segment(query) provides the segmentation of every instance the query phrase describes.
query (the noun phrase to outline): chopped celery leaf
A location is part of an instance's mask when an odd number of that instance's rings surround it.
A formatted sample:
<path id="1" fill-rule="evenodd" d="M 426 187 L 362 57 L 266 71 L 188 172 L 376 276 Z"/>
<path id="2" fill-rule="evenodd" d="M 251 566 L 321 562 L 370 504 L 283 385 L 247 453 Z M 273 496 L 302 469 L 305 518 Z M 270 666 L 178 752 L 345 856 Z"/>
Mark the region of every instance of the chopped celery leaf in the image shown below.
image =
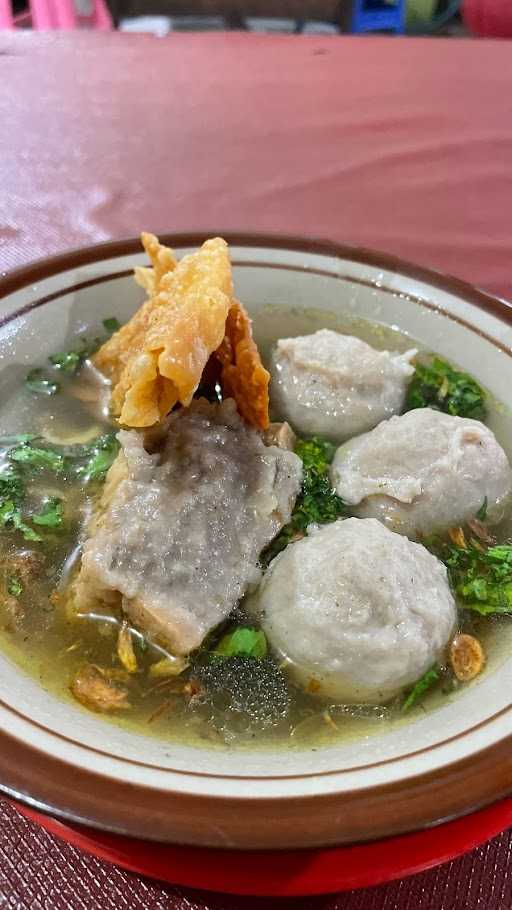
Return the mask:
<path id="1" fill-rule="evenodd" d="M 423 698 L 423 697 L 440 678 L 440 671 L 438 667 L 434 666 L 427 671 L 414 685 L 407 696 L 402 706 L 401 710 L 405 712 L 409 710 Z"/>
<path id="2" fill-rule="evenodd" d="M 452 415 L 480 419 L 484 419 L 486 413 L 485 400 L 485 392 L 472 376 L 464 372 L 456 370 L 448 362 L 436 357 L 429 364 L 417 363 L 414 374 L 408 387 L 406 399 L 405 410 L 428 407 L 442 411 Z"/>
<path id="3" fill-rule="evenodd" d="M 262 658 L 266 656 L 267 652 L 267 644 L 265 635 L 263 631 L 247 627 L 237 627 L 232 631 L 223 636 L 215 648 L 213 652 L 216 656 L 229 657 L 236 655 L 247 655 L 256 658 Z"/>
<path id="4" fill-rule="evenodd" d="M 309 525 L 329 523 L 346 514 L 345 502 L 333 491 L 329 477 L 329 466 L 334 456 L 336 447 L 331 442 L 315 437 L 309 440 L 298 440 L 295 447 L 295 452 L 303 461 L 303 480 L 302 489 L 296 501 L 291 520 L 264 551 L 261 557 L 262 565 L 268 565 L 273 558 L 287 546 L 294 537 L 304 535 Z"/>
<path id="5" fill-rule="evenodd" d="M 80 452 L 77 454 L 79 458 L 85 459 L 85 463 L 78 467 L 77 473 L 84 478 L 86 482 L 103 480 L 108 470 L 117 456 L 120 447 L 115 434 L 107 434 L 95 440 L 86 446 L 81 447 Z"/>
<path id="6" fill-rule="evenodd" d="M 63 522 L 63 505 L 61 499 L 54 497 L 47 501 L 40 512 L 33 515 L 32 520 L 36 525 L 51 528 L 57 528 L 62 526 Z"/>
<path id="7" fill-rule="evenodd" d="M 23 586 L 20 580 L 17 575 L 11 575 L 7 580 L 7 590 L 8 594 L 15 597 L 19 597 L 23 592 Z"/>
<path id="8" fill-rule="evenodd" d="M 485 547 L 482 543 L 469 541 L 462 535 L 463 546 L 435 537 L 425 541 L 426 546 L 445 564 L 448 570 L 450 581 L 462 607 L 483 615 L 498 614 L 512 614 L 512 545 L 507 544 L 496 546 Z"/>
<path id="9" fill-rule="evenodd" d="M 49 470 L 56 473 L 62 473 L 66 466 L 66 461 L 63 455 L 53 448 L 43 448 L 34 446 L 28 443 L 24 443 L 10 451 L 8 455 L 9 460 L 28 467 L 34 473 L 43 470 Z"/>
<path id="10" fill-rule="evenodd" d="M 120 329 L 121 325 L 117 318 L 113 317 L 109 317 L 103 320 L 103 325 L 106 331 L 110 334 L 112 334 Z"/>
<path id="11" fill-rule="evenodd" d="M 69 374 L 74 374 L 81 364 L 83 358 L 76 351 L 71 351 L 69 352 L 65 352 L 52 355 L 48 358 L 50 363 L 57 369 Z"/>
<path id="12" fill-rule="evenodd" d="M 17 530 L 21 532 L 25 540 L 29 541 L 38 542 L 43 540 L 37 532 L 24 522 L 20 509 L 15 504 L 12 500 L 6 500 L 0 506 L 0 527 Z"/>
<path id="13" fill-rule="evenodd" d="M 59 390 L 60 387 L 58 383 L 46 376 L 43 370 L 39 368 L 33 369 L 27 374 L 25 382 L 26 386 L 33 394 L 37 394 L 50 396 L 56 394 Z"/>

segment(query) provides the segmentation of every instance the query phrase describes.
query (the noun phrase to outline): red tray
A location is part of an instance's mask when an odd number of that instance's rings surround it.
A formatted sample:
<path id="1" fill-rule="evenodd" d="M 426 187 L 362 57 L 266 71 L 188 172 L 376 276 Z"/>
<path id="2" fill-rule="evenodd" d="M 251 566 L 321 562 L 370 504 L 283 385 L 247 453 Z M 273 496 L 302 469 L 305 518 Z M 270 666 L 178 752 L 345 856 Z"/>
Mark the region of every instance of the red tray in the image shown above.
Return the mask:
<path id="1" fill-rule="evenodd" d="M 20 804 L 15 805 L 21 814 L 63 840 L 98 857 L 140 874 L 183 886 L 242 895 L 277 896 L 297 896 L 319 894 L 372 886 L 414 874 L 455 858 L 500 833 L 512 824 L 512 797 L 490 807 L 460 819 L 423 831 L 367 844 L 321 849 L 272 852 L 266 851 L 243 852 L 187 847 L 146 842 L 108 833 L 69 823 L 65 824 L 52 817 L 40 814 Z"/>

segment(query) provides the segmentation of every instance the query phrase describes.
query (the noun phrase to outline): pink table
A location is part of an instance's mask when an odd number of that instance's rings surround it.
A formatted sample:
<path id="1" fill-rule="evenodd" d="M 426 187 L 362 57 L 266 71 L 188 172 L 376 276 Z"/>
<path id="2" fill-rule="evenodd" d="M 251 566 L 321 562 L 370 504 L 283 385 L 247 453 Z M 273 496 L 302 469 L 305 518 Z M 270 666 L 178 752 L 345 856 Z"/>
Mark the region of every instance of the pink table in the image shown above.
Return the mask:
<path id="1" fill-rule="evenodd" d="M 512 44 L 496 42 L 330 38 L 295 38 L 236 35 L 180 35 L 167 39 L 111 34 L 30 35 L 0 35 L 0 272 L 65 248 L 149 230 L 255 230 L 313 235 L 382 249 L 458 275 L 498 294 L 512 296 Z M 21 908 L 130 908 L 134 910 L 233 910 L 244 907 L 299 907 L 321 910 L 511 910 L 512 876 L 506 871 L 512 840 L 507 835 L 442 869 L 369 892 L 331 898 L 265 902 L 199 895 L 149 883 L 65 847 L 20 818 L 6 803 L 0 803 L 0 906 Z"/>

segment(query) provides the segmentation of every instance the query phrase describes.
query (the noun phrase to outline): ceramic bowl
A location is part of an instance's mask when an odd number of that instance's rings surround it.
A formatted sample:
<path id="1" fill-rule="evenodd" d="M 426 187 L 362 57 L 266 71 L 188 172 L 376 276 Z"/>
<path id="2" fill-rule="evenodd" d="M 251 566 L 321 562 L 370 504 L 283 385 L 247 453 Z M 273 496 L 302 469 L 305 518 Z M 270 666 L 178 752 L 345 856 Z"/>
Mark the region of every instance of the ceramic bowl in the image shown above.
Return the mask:
<path id="1" fill-rule="evenodd" d="M 168 842 L 240 849 L 302 847 L 363 841 L 433 825 L 491 803 L 512 790 L 512 661 L 505 652 L 486 673 L 454 700 L 393 730 L 324 748 L 250 752 L 188 747 L 132 733 L 55 697 L 0 653 L 0 789 L 17 799 L 61 817 L 129 835 Z M 512 388 L 512 306 L 457 281 L 379 254 L 320 242 L 256 236 L 229 236 L 237 294 L 253 315 L 269 304 L 340 312 L 399 327 L 421 343 L 470 371 L 502 402 L 509 402 Z M 126 320 L 141 302 L 141 292 L 131 278 L 133 266 L 144 262 L 137 239 L 88 248 L 39 263 L 9 275 L 0 282 L 0 392 L 3 401 L 27 366 L 64 347 L 73 333 L 99 324 L 106 315 Z M 181 254 L 198 245 L 203 238 L 189 235 L 163 238 Z"/>

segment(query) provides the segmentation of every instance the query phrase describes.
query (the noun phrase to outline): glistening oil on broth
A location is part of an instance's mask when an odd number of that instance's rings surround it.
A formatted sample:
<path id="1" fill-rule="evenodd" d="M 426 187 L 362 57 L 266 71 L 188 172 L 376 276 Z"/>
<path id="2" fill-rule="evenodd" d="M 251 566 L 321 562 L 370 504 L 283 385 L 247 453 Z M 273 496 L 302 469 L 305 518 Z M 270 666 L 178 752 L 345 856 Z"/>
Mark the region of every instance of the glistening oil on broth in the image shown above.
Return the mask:
<path id="1" fill-rule="evenodd" d="M 62 593 L 76 565 L 82 531 L 92 512 L 98 490 L 85 491 L 82 484 L 43 474 L 31 486 L 30 495 L 37 510 L 39 496 L 62 498 L 67 532 L 48 533 L 43 544 L 24 543 L 22 551 L 29 555 L 21 569 L 12 572 L 20 577 L 24 589 L 22 595 L 5 597 L 1 609 L 2 647 L 13 660 L 59 697 L 70 699 L 69 682 L 83 662 L 119 669 L 116 651 L 119 623 L 117 615 L 93 618 L 68 616 Z M 188 674 L 173 680 L 147 676 L 149 667 L 160 655 L 138 635 L 133 640 L 138 671 L 130 682 L 130 709 L 105 718 L 133 731 L 170 740 L 217 748 L 315 748 L 339 741 L 372 735 L 408 720 L 398 706 L 353 708 L 321 702 L 291 686 L 291 711 L 277 726 L 259 731 L 232 718 L 224 725 L 216 718 L 213 724 L 210 709 L 185 699 L 182 692 Z M 0 436 L 30 432 L 56 445 L 80 445 L 116 429 L 108 417 L 108 387 L 96 370 L 86 364 L 76 376 L 59 375 L 60 393 L 53 396 L 31 395 L 23 385 L 3 404 L 0 414 Z M 265 360 L 277 338 L 313 333 L 320 328 L 329 328 L 359 337 L 376 348 L 403 351 L 411 347 L 411 340 L 395 329 L 316 309 L 289 308 L 266 306 L 255 319 L 255 336 Z M 492 670 L 505 655 L 510 641 L 508 616 L 491 621 L 465 617 L 465 629 L 480 637 L 488 656 L 488 669 Z M 510 449 L 511 420 L 500 404 L 489 402 L 489 424 L 508 453 Z M 11 533 L 0 535 L 0 557 L 3 564 L 16 567 L 17 556 Z M 453 694 L 439 689 L 424 699 L 421 710 L 430 710 L 445 702 Z M 512 531 L 510 518 L 506 517 L 495 533 L 500 542 L 508 539 Z"/>

